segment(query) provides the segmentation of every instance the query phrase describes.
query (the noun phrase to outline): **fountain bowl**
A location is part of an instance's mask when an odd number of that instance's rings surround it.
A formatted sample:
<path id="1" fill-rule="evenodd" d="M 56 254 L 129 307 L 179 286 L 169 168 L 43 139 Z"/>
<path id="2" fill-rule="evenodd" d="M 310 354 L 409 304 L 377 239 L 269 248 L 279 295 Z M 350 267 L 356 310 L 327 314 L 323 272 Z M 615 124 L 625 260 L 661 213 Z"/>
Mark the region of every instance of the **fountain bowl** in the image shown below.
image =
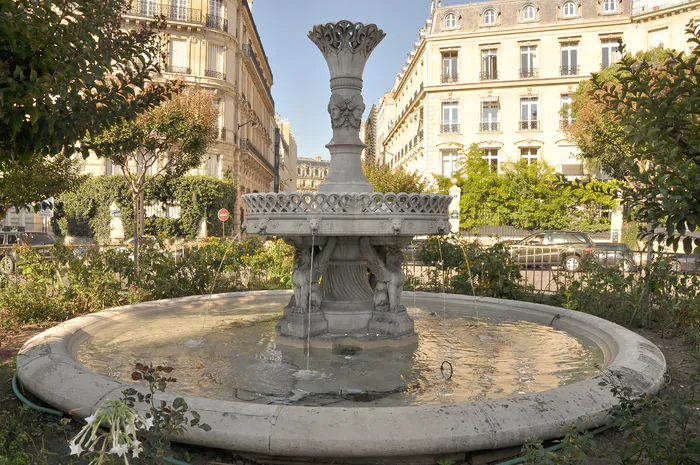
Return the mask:
<path id="1" fill-rule="evenodd" d="M 291 405 L 272 405 L 220 400 L 165 392 L 159 398 L 170 402 L 180 396 L 213 428 L 210 432 L 189 428 L 177 441 L 184 443 L 230 450 L 256 457 L 262 462 L 402 463 L 432 463 L 441 458 L 468 457 L 475 452 L 519 446 L 531 438 L 544 440 L 564 436 L 572 426 L 582 430 L 600 426 L 610 422 L 608 411 L 615 403 L 609 379 L 632 388 L 636 395 L 655 393 L 662 387 L 666 364 L 662 352 L 646 339 L 616 324 L 588 314 L 539 304 L 468 296 L 407 292 L 403 296 L 427 299 L 439 309 L 447 302 L 471 312 L 474 302 L 488 306 L 491 316 L 550 325 L 597 345 L 603 352 L 604 362 L 600 373 L 578 382 L 546 391 L 496 399 L 452 404 L 372 408 L 310 407 Z M 47 403 L 73 416 L 84 418 L 92 414 L 106 399 L 120 399 L 122 390 L 132 386 L 146 393 L 145 387 L 124 382 L 90 371 L 76 360 L 79 346 L 101 330 L 113 325 L 166 315 L 174 309 L 202 312 L 210 300 L 212 306 L 234 306 L 244 298 L 290 295 L 291 291 L 255 291 L 171 299 L 115 308 L 67 321 L 36 336 L 26 343 L 17 357 L 17 374 L 26 389 Z"/>

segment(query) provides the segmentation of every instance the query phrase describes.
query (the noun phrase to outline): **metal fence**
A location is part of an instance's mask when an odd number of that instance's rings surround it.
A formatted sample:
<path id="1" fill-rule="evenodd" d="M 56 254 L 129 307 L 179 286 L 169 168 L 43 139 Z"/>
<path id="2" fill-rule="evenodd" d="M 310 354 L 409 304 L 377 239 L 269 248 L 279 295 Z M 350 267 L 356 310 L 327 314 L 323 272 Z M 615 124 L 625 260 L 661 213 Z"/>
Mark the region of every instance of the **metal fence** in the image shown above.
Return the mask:
<path id="1" fill-rule="evenodd" d="M 536 252 L 524 254 L 514 259 L 519 266 L 519 276 L 516 282 L 531 291 L 545 293 L 557 293 L 561 287 L 566 286 L 571 282 L 582 278 L 581 270 L 567 271 L 560 258 L 562 249 L 554 248 L 545 248 Z M 453 269 L 444 269 L 439 266 L 425 264 L 409 255 L 402 266 L 406 277 L 404 287 L 408 291 L 418 290 L 433 292 L 455 292 L 451 280 L 459 272 Z M 645 267 L 649 259 L 649 254 L 643 250 L 622 254 L 617 251 L 601 250 L 592 253 L 583 260 L 591 260 L 606 268 L 615 270 L 624 276 L 635 274 L 643 275 Z M 690 276 L 700 273 L 700 255 L 670 253 L 664 252 L 652 252 L 651 261 L 663 261 L 673 271 Z M 463 279 L 470 279 L 467 275 Z"/>

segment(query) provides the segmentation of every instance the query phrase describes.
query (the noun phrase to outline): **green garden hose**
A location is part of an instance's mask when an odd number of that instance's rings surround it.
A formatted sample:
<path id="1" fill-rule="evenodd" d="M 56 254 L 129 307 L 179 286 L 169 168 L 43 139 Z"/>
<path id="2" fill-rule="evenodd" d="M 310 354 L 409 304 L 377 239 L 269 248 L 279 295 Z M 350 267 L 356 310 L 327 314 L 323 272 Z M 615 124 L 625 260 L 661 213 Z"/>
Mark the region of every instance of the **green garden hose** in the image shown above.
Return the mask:
<path id="1" fill-rule="evenodd" d="M 12 389 L 17 398 L 23 403 L 34 410 L 53 415 L 60 417 L 64 417 L 64 413 L 58 410 L 47 408 L 37 405 L 26 398 L 21 392 L 19 388 L 19 379 L 15 373 L 12 380 Z M 190 465 L 189 463 L 166 457 L 162 459 L 167 463 L 175 465 Z M 85 421 L 76 417 L 72 418 L 84 425 Z"/>

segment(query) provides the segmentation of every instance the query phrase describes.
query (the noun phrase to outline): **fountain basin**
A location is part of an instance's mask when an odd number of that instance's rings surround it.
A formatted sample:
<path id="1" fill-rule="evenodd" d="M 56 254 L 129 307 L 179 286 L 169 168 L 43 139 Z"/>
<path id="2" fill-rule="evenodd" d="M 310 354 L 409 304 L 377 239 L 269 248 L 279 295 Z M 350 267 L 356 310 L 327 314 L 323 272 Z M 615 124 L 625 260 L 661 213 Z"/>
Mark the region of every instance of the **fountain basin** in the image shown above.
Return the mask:
<path id="1" fill-rule="evenodd" d="M 472 301 L 487 305 L 490 316 L 527 321 L 546 326 L 555 318 L 553 326 L 598 345 L 604 356 L 603 372 L 585 380 L 546 391 L 503 398 L 453 404 L 375 408 L 309 407 L 290 405 L 266 405 L 165 393 L 159 398 L 169 401 L 182 396 L 213 429 L 209 432 L 189 430 L 180 438 L 181 442 L 244 452 L 288 461 L 327 458 L 339 463 L 361 460 L 361 462 L 396 460 L 402 464 L 422 456 L 429 463 L 438 457 L 520 445 L 530 438 L 546 439 L 563 436 L 571 425 L 581 428 L 592 428 L 606 424 L 608 410 L 615 402 L 605 376 L 613 372 L 620 382 L 633 388 L 636 393 L 656 393 L 662 386 L 666 363 L 660 350 L 644 338 L 615 324 L 587 314 L 538 304 L 446 294 L 444 302 L 461 307 L 466 314 L 473 311 Z M 17 358 L 18 376 L 29 390 L 47 403 L 78 417 L 88 417 L 107 398 L 120 398 L 122 389 L 135 386 L 88 370 L 76 360 L 78 349 L 91 335 L 116 324 L 149 319 L 180 308 L 202 313 L 209 296 L 199 296 L 146 303 L 113 309 L 68 321 L 33 338 L 24 346 Z M 216 295 L 211 298 L 212 306 L 233 305 L 242 298 L 289 295 L 289 291 L 259 291 Z M 416 297 L 430 301 L 437 310 L 444 305 L 441 294 L 415 293 Z M 407 301 L 415 294 L 404 293 Z"/>

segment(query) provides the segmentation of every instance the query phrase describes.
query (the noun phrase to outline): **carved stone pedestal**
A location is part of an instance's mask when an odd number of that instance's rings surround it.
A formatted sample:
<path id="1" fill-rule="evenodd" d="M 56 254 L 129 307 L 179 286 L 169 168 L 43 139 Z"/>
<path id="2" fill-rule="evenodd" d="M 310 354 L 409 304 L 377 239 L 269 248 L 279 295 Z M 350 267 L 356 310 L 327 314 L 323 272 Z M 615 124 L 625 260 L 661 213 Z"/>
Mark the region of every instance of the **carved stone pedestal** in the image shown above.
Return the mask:
<path id="1" fill-rule="evenodd" d="M 310 336 L 315 337 L 327 333 L 328 329 L 328 324 L 323 314 L 319 312 L 313 313 L 309 317 L 308 313 L 293 313 L 287 308 L 285 308 L 284 317 L 277 325 L 277 330 L 281 335 L 293 338 L 306 339 L 309 335 L 309 319 L 310 321 Z"/>
<path id="2" fill-rule="evenodd" d="M 404 306 L 400 312 L 375 312 L 370 320 L 368 329 L 371 334 L 377 334 L 396 338 L 414 334 L 414 321 L 408 315 Z"/>

